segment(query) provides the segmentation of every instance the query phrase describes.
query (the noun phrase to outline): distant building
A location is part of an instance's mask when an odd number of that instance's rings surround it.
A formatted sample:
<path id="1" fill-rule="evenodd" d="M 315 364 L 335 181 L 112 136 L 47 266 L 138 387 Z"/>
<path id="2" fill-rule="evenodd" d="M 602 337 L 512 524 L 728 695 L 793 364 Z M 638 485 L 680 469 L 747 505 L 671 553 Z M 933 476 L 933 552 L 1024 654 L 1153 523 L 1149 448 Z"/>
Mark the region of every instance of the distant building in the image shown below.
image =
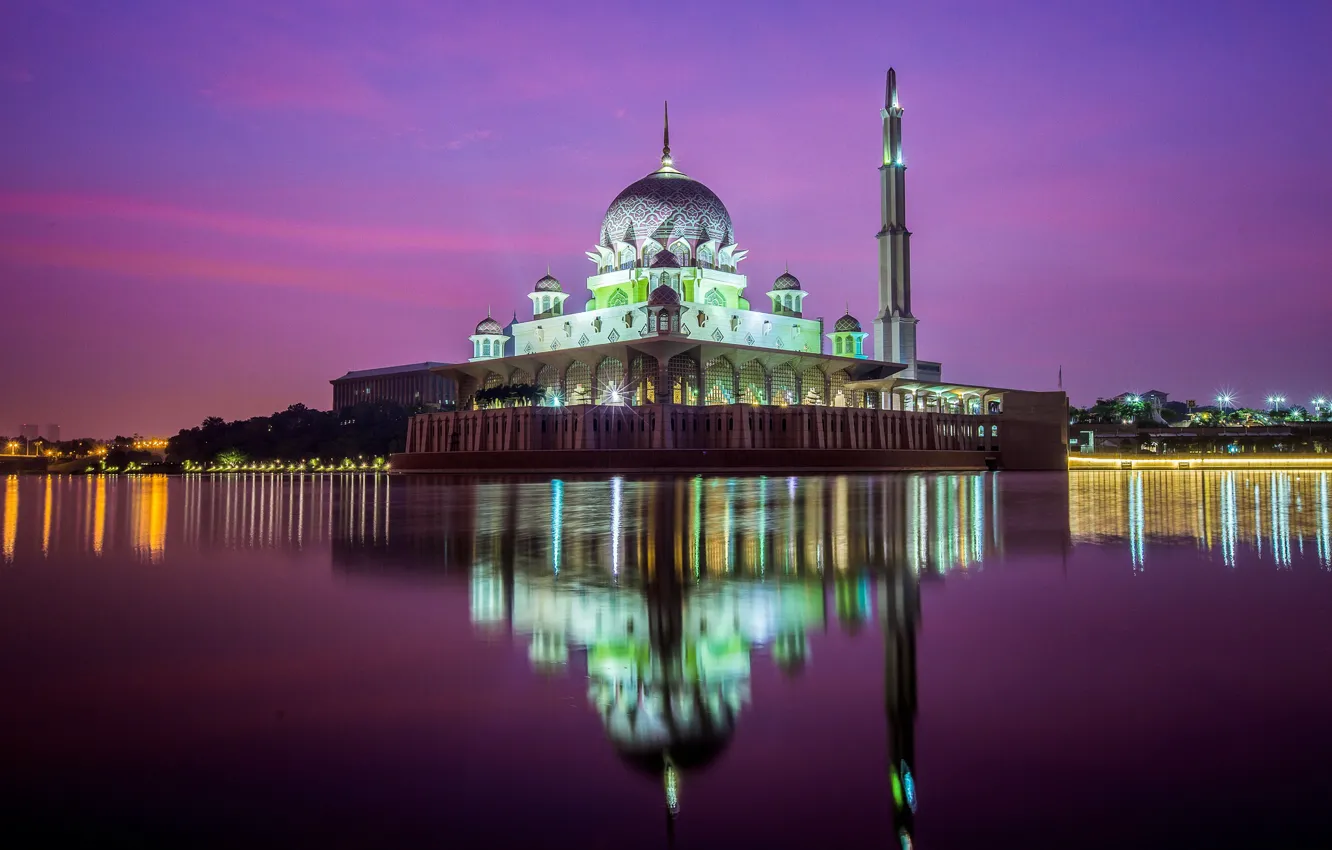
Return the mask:
<path id="1" fill-rule="evenodd" d="M 37 440 L 41 435 L 41 431 L 40 426 L 34 423 L 25 423 L 21 425 L 20 434 L 21 438 L 27 441 Z"/>
<path id="2" fill-rule="evenodd" d="M 367 402 L 391 402 L 411 407 L 417 405 L 436 410 L 452 407 L 456 400 L 456 387 L 453 381 L 433 371 L 446 364 L 434 362 L 426 362 L 400 366 L 354 371 L 331 381 L 333 388 L 333 410 L 338 411 L 344 408 Z"/>
<path id="3" fill-rule="evenodd" d="M 60 441 L 60 428 L 59 424 L 49 423 L 41 426 L 39 433 L 39 437 L 51 443 L 56 443 Z"/>

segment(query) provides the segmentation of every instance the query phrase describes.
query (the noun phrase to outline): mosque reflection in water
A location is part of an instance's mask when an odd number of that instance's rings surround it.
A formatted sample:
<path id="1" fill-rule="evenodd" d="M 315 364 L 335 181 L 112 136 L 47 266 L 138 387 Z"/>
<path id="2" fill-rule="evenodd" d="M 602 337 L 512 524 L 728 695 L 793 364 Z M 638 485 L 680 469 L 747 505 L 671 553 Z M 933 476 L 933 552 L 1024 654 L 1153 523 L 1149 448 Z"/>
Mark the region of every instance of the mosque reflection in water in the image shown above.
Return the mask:
<path id="1" fill-rule="evenodd" d="M 398 526 L 418 530 L 381 545 L 335 545 L 335 562 L 349 570 L 382 569 L 386 558 L 413 565 L 431 548 L 444 563 L 468 565 L 472 621 L 478 630 L 521 635 L 534 671 L 588 676 L 588 707 L 601 717 L 607 739 L 628 766 L 660 780 L 670 832 L 689 773 L 705 769 L 728 747 L 750 697 L 751 666 L 764 656 L 791 674 L 810 662 L 810 634 L 834 628 L 857 631 L 878 625 L 882 633 L 894 829 L 904 847 L 911 846 L 915 807 L 916 632 L 920 613 L 919 580 L 981 566 L 1004 546 L 997 475 L 980 475 L 576 481 L 488 484 L 445 490 L 427 481 L 407 481 L 401 502 L 411 506 L 434 501 L 432 534 L 406 519 Z M 1023 501 L 1025 540 L 1061 552 L 1067 543 L 1065 491 L 1060 486 Z"/>

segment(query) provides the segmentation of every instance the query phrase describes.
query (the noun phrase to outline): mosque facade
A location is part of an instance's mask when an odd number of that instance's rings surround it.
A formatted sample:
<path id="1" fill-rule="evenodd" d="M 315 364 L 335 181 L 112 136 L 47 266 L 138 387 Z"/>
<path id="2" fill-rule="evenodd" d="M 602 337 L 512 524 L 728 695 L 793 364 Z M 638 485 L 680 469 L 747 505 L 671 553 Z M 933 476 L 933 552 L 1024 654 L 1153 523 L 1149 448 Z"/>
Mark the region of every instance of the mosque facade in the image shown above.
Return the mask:
<path id="1" fill-rule="evenodd" d="M 469 336 L 470 358 L 433 369 L 457 388 L 456 410 L 417 415 L 409 428 L 407 455 L 522 450 L 772 448 L 960 451 L 972 454 L 966 465 L 986 462 L 975 453 L 998 451 L 998 417 L 1014 401 L 1058 430 L 1067 402 L 1012 390 L 943 383 L 941 364 L 917 358 L 917 318 L 912 311 L 901 109 L 894 70 L 888 70 L 882 110 L 882 157 L 879 166 L 878 311 L 868 327 L 848 311 L 830 324 L 808 315 L 820 296 L 788 267 L 760 294 L 753 293 L 741 268 L 747 256 L 727 207 L 711 188 L 680 170 L 672 153 L 667 111 L 659 167 L 618 192 L 606 210 L 588 259 L 596 269 L 586 280 L 587 297 L 576 310 L 573 293 L 547 270 L 528 292 L 529 307 L 504 324 L 489 311 Z M 399 457 L 396 469 L 432 469 L 432 459 Z M 634 422 L 600 416 L 603 411 L 633 408 Z M 874 418 L 855 415 L 859 411 L 925 415 Z M 1057 436 L 1053 452 L 1065 452 L 1066 422 Z M 1053 453 L 1041 461 L 1047 469 L 1057 466 Z M 726 422 L 710 415 L 727 408 Z"/>

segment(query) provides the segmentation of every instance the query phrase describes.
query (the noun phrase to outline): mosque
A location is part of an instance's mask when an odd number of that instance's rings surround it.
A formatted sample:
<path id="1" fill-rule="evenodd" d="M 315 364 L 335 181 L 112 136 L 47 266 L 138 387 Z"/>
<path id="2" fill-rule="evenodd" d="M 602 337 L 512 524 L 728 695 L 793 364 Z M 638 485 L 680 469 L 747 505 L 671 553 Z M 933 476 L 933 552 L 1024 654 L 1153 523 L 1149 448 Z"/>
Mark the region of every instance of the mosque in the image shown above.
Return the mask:
<path id="1" fill-rule="evenodd" d="M 848 311 L 829 325 L 806 315 L 816 294 L 788 267 L 753 305 L 740 264 L 747 258 L 726 205 L 708 186 L 679 169 L 672 154 L 667 110 L 659 166 L 618 193 L 608 207 L 588 258 L 595 267 L 581 311 L 569 303 L 573 294 L 547 270 L 528 294 L 532 318 L 502 323 L 490 313 L 475 326 L 468 361 L 431 368 L 457 388 L 457 410 L 417 415 L 409 428 L 407 454 L 396 457 L 394 469 L 439 469 L 441 453 L 530 450 L 768 448 L 969 451 L 967 466 L 986 462 L 977 452 L 998 452 L 999 416 L 1012 407 L 1035 410 L 1056 430 L 1067 409 L 1062 393 L 1031 393 L 941 382 L 941 364 L 917 357 L 917 321 L 911 307 L 910 232 L 907 228 L 901 116 L 895 70 L 888 70 L 882 110 L 882 157 L 878 167 L 881 202 L 877 240 L 879 309 L 870 330 Z M 959 458 L 915 458 L 919 464 L 957 466 Z M 1064 452 L 1065 434 L 1045 429 L 1057 452 Z M 871 410 L 921 416 L 866 416 Z M 1058 465 L 1053 455 L 1041 461 L 1047 469 Z"/>

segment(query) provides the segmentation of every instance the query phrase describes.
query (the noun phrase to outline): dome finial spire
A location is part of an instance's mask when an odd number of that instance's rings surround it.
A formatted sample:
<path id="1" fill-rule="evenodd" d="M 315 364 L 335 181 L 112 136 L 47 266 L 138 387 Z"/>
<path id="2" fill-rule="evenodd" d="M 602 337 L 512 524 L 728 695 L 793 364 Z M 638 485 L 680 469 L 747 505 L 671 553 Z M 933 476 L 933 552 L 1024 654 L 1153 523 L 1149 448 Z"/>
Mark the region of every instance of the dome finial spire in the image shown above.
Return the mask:
<path id="1" fill-rule="evenodd" d="M 673 161 L 671 156 L 669 140 L 669 117 L 668 102 L 664 100 L 664 116 L 663 145 L 661 162 L 663 166 L 671 166 Z"/>

